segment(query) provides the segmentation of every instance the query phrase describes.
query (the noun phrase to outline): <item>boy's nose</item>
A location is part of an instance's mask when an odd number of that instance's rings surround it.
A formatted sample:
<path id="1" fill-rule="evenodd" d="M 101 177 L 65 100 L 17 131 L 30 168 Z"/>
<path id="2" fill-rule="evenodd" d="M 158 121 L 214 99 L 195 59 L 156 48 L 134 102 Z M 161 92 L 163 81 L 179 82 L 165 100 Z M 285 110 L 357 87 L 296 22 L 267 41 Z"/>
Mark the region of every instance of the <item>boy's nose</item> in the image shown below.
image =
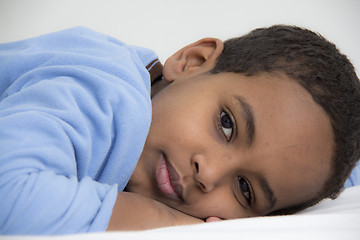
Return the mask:
<path id="1" fill-rule="evenodd" d="M 221 178 L 221 169 L 213 162 L 208 160 L 204 155 L 200 154 L 197 154 L 192 157 L 192 165 L 194 174 L 194 178 L 197 185 L 203 192 L 210 192 L 214 189 L 218 182 Z"/>

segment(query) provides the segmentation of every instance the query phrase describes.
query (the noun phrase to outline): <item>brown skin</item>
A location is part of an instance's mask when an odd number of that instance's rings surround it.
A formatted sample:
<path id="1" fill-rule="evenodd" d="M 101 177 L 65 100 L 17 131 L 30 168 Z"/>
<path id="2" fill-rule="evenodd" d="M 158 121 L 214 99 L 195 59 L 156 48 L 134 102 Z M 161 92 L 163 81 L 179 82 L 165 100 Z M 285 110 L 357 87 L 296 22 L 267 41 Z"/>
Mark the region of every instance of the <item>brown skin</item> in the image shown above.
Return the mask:
<path id="1" fill-rule="evenodd" d="M 169 207 L 155 200 L 148 198 L 136 193 L 126 192 L 119 192 L 113 211 L 107 231 L 130 230 L 141 230 L 172 226 L 203 223 L 204 221 L 190 216 Z"/>
<path id="2" fill-rule="evenodd" d="M 330 163 L 334 145 L 333 134 L 329 118 L 320 106 L 316 104 L 306 90 L 283 74 L 279 73 L 263 74 L 250 77 L 234 73 L 209 74 L 223 48 L 222 42 L 217 39 L 207 38 L 185 47 L 168 59 L 164 66 L 164 79 L 170 84 L 157 93 L 152 100 L 153 110 L 152 123 L 148 137 L 138 164 L 127 186 L 127 190 L 138 194 L 119 193 L 108 229 L 142 229 L 195 223 L 219 219 L 228 219 L 264 215 L 276 210 L 303 202 L 315 196 L 323 186 L 330 172 Z M 249 141 L 245 115 L 246 106 L 252 112 L 255 129 L 253 141 Z M 272 204 L 267 200 L 262 179 L 266 179 L 273 193 Z M 162 166 L 165 159 L 166 169 L 170 169 L 171 181 L 167 182 L 160 173 L 164 173 Z M 233 124 L 221 124 L 221 118 Z M 126 201 L 129 196 L 138 200 Z M 159 182 L 159 174 L 163 182 L 163 187 Z M 247 104 L 239 104 L 239 98 Z M 171 189 L 181 193 L 176 195 Z M 129 217 L 133 220 L 127 225 Z"/>

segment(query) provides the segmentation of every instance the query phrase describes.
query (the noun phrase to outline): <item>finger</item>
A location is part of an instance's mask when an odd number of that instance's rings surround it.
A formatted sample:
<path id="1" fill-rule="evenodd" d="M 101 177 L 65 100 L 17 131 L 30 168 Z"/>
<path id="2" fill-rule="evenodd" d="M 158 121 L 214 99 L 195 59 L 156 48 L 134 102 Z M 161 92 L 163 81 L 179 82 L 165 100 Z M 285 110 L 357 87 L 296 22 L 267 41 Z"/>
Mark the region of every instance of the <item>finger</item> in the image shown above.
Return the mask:
<path id="1" fill-rule="evenodd" d="M 209 217 L 204 221 L 208 222 L 212 222 L 221 221 L 222 219 L 218 217 L 214 216 L 210 217 Z"/>

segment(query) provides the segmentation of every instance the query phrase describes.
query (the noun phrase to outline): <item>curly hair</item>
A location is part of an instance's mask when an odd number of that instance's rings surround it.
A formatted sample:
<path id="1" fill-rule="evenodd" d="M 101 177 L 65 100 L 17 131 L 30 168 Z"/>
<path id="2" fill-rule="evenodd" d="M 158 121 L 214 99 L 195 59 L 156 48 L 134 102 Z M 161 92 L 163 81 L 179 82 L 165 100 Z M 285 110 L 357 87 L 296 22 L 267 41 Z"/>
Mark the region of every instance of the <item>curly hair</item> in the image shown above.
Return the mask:
<path id="1" fill-rule="evenodd" d="M 269 215 L 291 214 L 311 206 L 326 198 L 336 198 L 350 174 L 360 156 L 360 83 L 353 66 L 347 57 L 338 50 L 336 46 L 320 35 L 309 30 L 295 26 L 275 25 L 270 27 L 256 29 L 241 37 L 230 39 L 224 42 L 224 49 L 211 73 L 230 72 L 240 73 L 249 76 L 267 72 L 279 71 L 284 73 L 291 79 L 297 82 L 311 94 L 314 101 L 324 109 L 330 118 L 334 135 L 335 147 L 332 161 L 331 172 L 322 189 L 314 198 L 306 202 L 270 213 Z"/>

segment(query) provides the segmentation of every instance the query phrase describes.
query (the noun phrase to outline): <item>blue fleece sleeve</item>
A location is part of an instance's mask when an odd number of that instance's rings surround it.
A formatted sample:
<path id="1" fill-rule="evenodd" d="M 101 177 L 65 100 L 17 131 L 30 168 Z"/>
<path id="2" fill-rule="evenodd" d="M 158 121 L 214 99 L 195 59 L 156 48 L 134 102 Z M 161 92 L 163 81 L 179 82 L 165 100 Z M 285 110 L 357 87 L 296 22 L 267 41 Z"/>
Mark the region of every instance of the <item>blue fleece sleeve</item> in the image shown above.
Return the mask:
<path id="1" fill-rule="evenodd" d="M 146 49 L 129 50 L 122 42 L 84 28 L 76 28 L 68 30 L 18 42 L 0 45 L 0 234 L 57 234 L 104 231 L 107 227 L 118 192 L 124 188 L 135 167 L 142 150 L 150 124 L 151 116 L 150 84 L 149 75 L 144 65 L 156 56 Z"/>
<path id="2" fill-rule="evenodd" d="M 77 140 L 74 132 L 68 134 L 65 128 L 61 126 L 60 119 L 44 109 L 47 101 L 51 101 L 51 97 L 46 99 L 44 95 L 39 95 L 40 99 L 33 100 L 25 91 L 20 98 L 27 101 L 22 104 L 16 104 L 18 99 L 15 95 L 11 99 L 11 104 L 5 101 L 0 106 L 8 105 L 19 108 L 14 112 L 9 108 L 1 107 L 0 127 L 0 165 L 0 234 L 49 234 L 100 231 L 105 229 L 117 194 L 117 187 L 99 183 L 88 177 L 78 178 L 77 170 L 76 153 L 74 146 Z M 44 104 L 39 104 L 35 109 L 33 101 L 44 101 Z M 55 91 L 51 91 L 47 94 L 60 95 Z M 74 112 L 73 117 L 79 116 Z M 32 105 L 31 109 L 26 105 Z"/>

